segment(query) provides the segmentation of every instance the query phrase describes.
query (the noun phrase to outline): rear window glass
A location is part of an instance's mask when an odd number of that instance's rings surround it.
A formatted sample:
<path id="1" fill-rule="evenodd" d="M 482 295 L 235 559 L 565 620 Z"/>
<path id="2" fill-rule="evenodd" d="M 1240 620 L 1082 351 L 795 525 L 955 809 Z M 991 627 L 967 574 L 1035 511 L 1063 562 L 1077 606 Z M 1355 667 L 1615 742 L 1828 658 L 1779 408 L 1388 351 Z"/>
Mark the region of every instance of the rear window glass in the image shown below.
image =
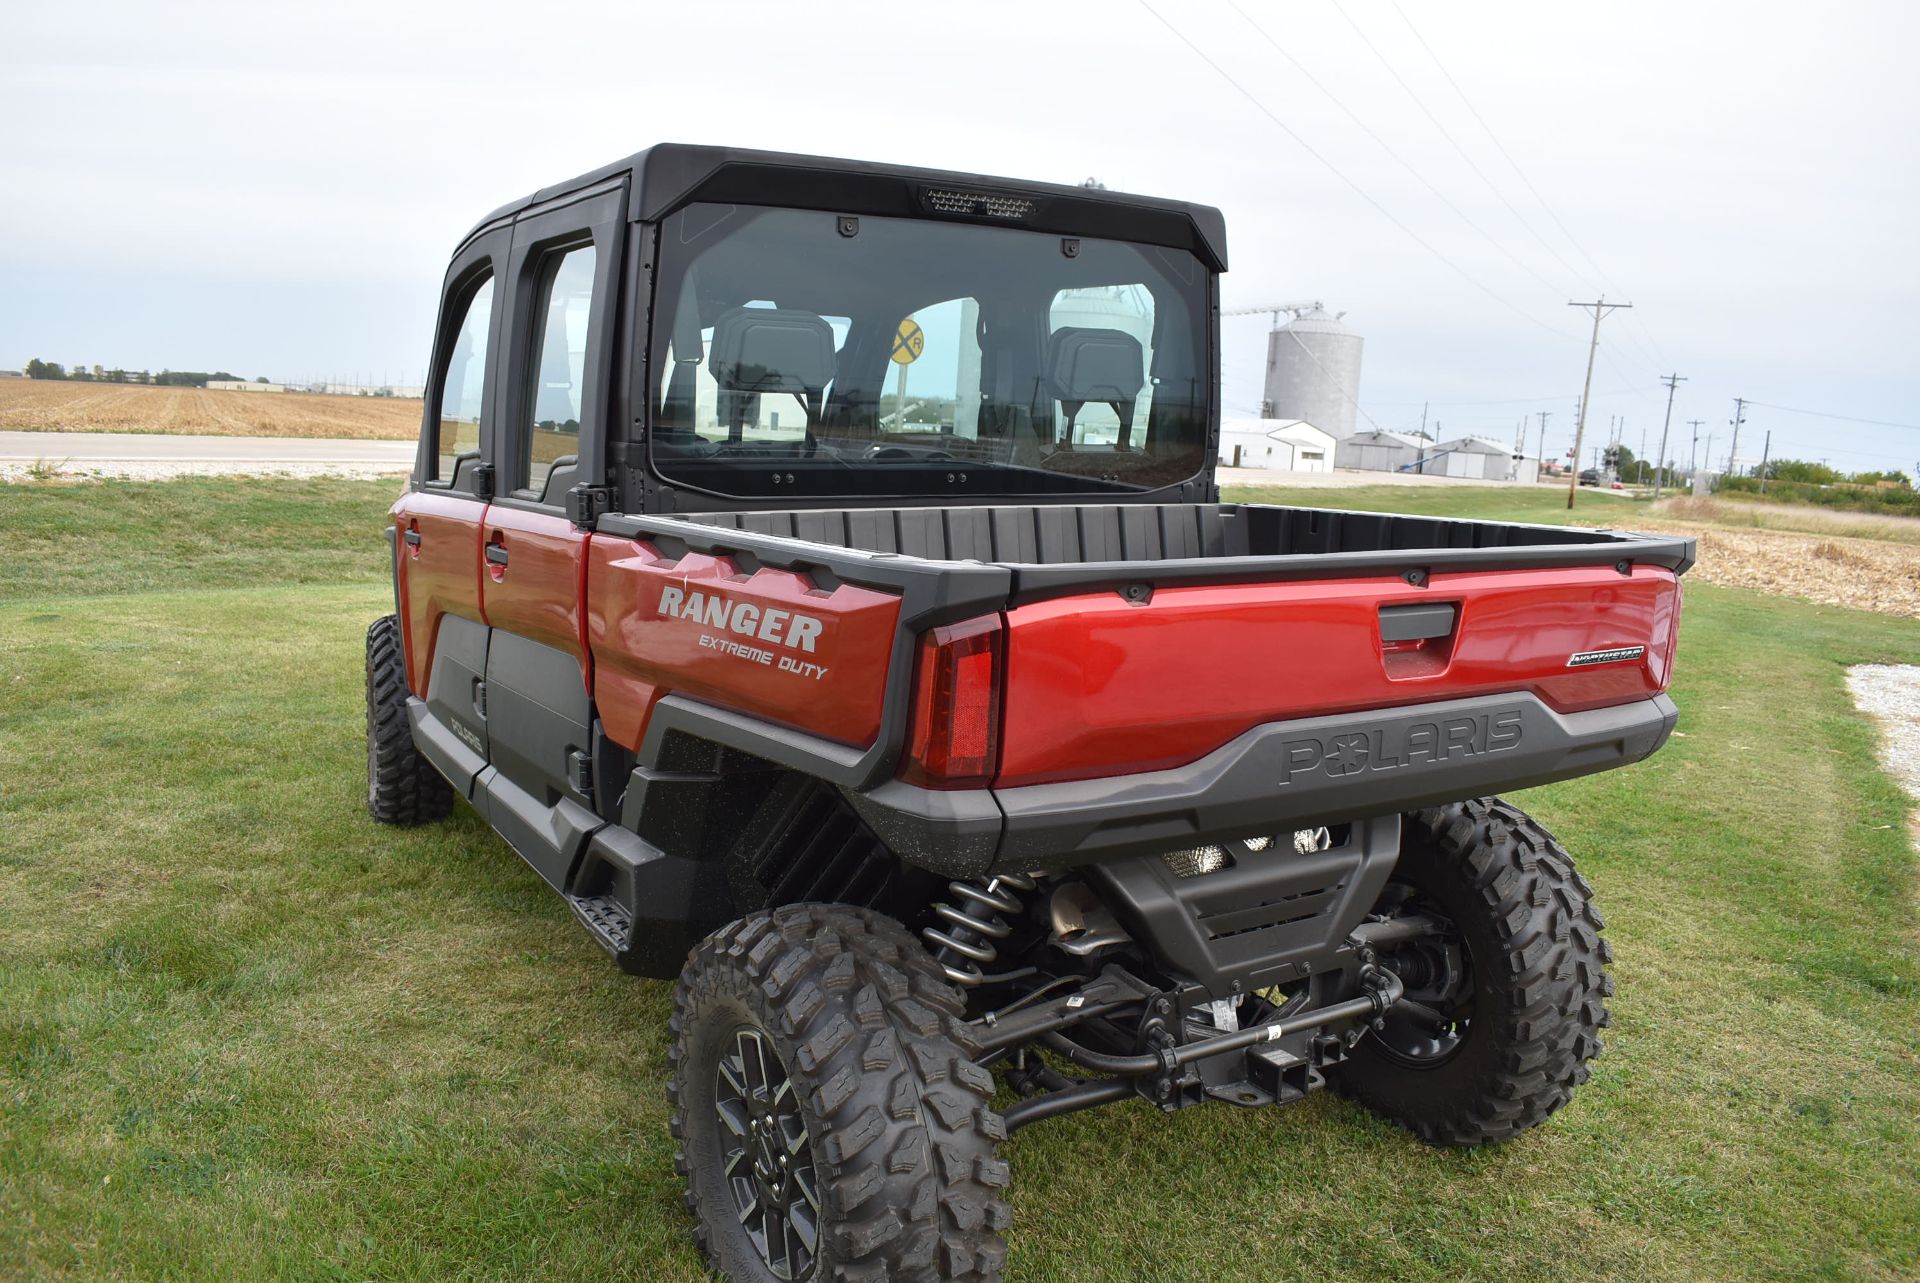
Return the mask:
<path id="1" fill-rule="evenodd" d="M 791 494 L 1001 494 L 1134 491 L 1178 484 L 1202 470 L 1209 408 L 1205 267 L 1189 251 L 967 223 L 862 216 L 852 228 L 831 213 L 696 203 L 665 221 L 656 307 L 653 460 L 662 476 L 715 492 L 760 498 Z"/>

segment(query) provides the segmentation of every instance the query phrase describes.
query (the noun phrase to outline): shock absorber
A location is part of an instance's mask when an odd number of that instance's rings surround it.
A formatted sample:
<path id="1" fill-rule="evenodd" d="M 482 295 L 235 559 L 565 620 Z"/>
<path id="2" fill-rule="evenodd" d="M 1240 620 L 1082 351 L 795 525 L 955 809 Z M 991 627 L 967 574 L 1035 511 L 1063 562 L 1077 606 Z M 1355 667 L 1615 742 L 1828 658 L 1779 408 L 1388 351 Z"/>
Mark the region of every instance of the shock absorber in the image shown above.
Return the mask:
<path id="1" fill-rule="evenodd" d="M 1008 937 L 1013 929 L 1007 918 L 1020 912 L 1024 904 L 1016 893 L 1032 892 L 1037 886 L 1032 878 L 1019 874 L 1000 874 L 982 884 L 956 879 L 947 888 L 957 903 L 936 903 L 934 913 L 941 923 L 924 928 L 921 934 L 949 979 L 960 986 L 972 987 L 993 981 L 1012 979 L 1030 972 L 1031 968 L 989 976 L 983 969 L 998 959 L 997 942 Z"/>

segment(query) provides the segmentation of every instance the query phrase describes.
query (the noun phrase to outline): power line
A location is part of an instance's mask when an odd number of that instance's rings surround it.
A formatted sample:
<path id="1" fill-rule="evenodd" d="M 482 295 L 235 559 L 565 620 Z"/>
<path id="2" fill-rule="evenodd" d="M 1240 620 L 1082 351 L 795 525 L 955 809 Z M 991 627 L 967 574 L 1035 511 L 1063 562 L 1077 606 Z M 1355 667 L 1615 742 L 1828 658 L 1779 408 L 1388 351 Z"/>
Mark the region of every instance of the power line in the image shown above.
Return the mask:
<path id="1" fill-rule="evenodd" d="M 1561 288 L 1520 258 L 1457 205 L 1431 181 L 1408 161 L 1329 88 L 1317 78 L 1234 0 L 1227 0 L 1228 5 L 1310 84 L 1317 89 L 1369 137 L 1451 211 L 1517 267 L 1532 276 L 1550 291 L 1557 291 Z"/>
<path id="2" fill-rule="evenodd" d="M 1397 0 L 1390 0 L 1392 7 L 1493 145 L 1549 218 L 1604 285 L 1618 293 L 1626 293 L 1599 266 L 1597 262 L 1574 235 L 1533 183 L 1406 13 Z M 1631 317 L 1627 337 L 1638 346 L 1640 340 L 1631 333 L 1634 325 L 1645 333 L 1654 367 L 1670 364 L 1637 314 Z M 1569 270 L 1579 274 L 1548 246 L 1549 251 Z M 1545 242 L 1528 222 L 1527 227 L 1545 246 Z"/>
<path id="3" fill-rule="evenodd" d="M 1823 411 L 1809 410 L 1750 400 L 1746 404 L 1817 418 L 1909 430 L 1920 430 L 1920 425 L 1837 414 Z"/>
<path id="4" fill-rule="evenodd" d="M 1486 285 L 1416 233 L 1363 188 L 1313 147 L 1249 90 L 1145 0 L 1137 0 L 1141 7 L 1184 44 L 1286 135 L 1410 239 L 1485 294 L 1532 324 L 1562 337 L 1571 337 L 1568 333 L 1537 318 Z"/>
<path id="5" fill-rule="evenodd" d="M 1420 404 L 1432 405 L 1437 408 L 1489 406 L 1524 404 L 1537 404 L 1544 401 L 1579 401 L 1578 394 L 1544 394 L 1538 396 L 1484 400 L 1455 401 L 1451 402 L 1409 401 L 1400 402 L 1373 400 L 1372 404 L 1384 406 L 1410 406 Z M 1608 397 L 1627 394 L 1634 389 L 1617 389 L 1594 394 L 1598 397 Z"/>
<path id="6" fill-rule="evenodd" d="M 1577 279 L 1584 274 L 1566 260 L 1535 228 L 1490 178 L 1393 65 L 1338 0 L 1333 0 L 1333 6 L 1415 105 L 1449 143 L 1460 157 L 1516 219 L 1565 270 Z"/>
<path id="7" fill-rule="evenodd" d="M 1655 406 L 1660 403 L 1647 389 L 1638 385 L 1628 373 L 1620 367 L 1607 350 L 1602 350 L 1600 356 L 1617 375 L 1629 385 L 1625 391 Z"/>
<path id="8" fill-rule="evenodd" d="M 1507 161 L 1509 165 L 1548 215 L 1573 247 L 1580 253 L 1596 276 L 1600 278 L 1601 283 L 1620 292 L 1617 285 L 1606 279 L 1605 273 L 1600 270 L 1598 266 L 1553 211 L 1516 162 L 1466 95 L 1457 82 L 1448 71 L 1428 42 L 1407 16 L 1396 0 L 1390 0 L 1395 11 L 1448 83 L 1479 124 L 1495 147 Z M 1577 276 L 1582 274 L 1557 253 L 1535 230 L 1534 235 L 1548 251 L 1554 255 L 1570 272 Z M 1508 208 L 1514 212 L 1516 218 L 1533 232 L 1532 224 L 1521 215 L 1509 204 Z M 1342 8 L 1342 15 L 1347 18 L 1348 23 L 1360 31 L 1351 17 L 1346 15 Z M 1461 150 L 1458 143 L 1454 143 L 1456 150 Z M 1338 0 L 1334 0 L 1336 8 L 1339 8 Z M 1493 188 L 1491 181 L 1487 179 L 1489 187 Z M 1496 187 L 1495 195 L 1501 195 Z M 1361 39 L 1366 40 L 1364 32 Z M 1400 79 L 1396 72 L 1395 79 Z M 1480 172 L 1476 165 L 1475 172 Z M 1371 42 L 1368 41 L 1369 47 L 1372 48 Z M 1426 110 L 1422 103 L 1422 111 Z M 1466 155 L 1462 149 L 1463 158 Z M 1446 132 L 1442 127 L 1442 134 Z M 1429 118 L 1433 115 L 1428 112 Z M 1504 203 L 1505 198 L 1500 196 Z M 1384 56 L 1381 61 L 1385 63 Z M 1484 181 L 1486 175 L 1482 174 Z M 1451 135 L 1447 136 L 1452 141 Z M 1380 56 L 1376 50 L 1376 56 Z M 1408 89 L 1410 96 L 1412 91 Z M 1402 85 L 1406 87 L 1403 80 Z"/>

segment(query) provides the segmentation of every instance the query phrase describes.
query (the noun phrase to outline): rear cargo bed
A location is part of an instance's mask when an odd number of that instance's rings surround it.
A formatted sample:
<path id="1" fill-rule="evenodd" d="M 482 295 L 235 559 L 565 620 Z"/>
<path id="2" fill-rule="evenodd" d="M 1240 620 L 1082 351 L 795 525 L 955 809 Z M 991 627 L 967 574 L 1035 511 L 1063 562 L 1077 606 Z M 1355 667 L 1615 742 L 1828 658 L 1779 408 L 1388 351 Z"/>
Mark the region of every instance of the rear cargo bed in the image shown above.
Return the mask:
<path id="1" fill-rule="evenodd" d="M 934 560 L 993 563 L 1015 568 L 1014 601 L 1031 600 L 1085 589 L 1101 583 L 1145 579 L 1157 585 L 1391 573 L 1544 568 L 1625 561 L 1683 572 L 1693 563 L 1693 540 L 1617 531 L 1261 505 L 1191 503 L 1162 505 L 1066 504 L 693 513 L 669 519 L 859 551 Z"/>
<path id="2" fill-rule="evenodd" d="M 1109 858 L 1212 835 L 1283 818 L 1371 815 L 1585 774 L 1645 757 L 1671 730 L 1675 708 L 1662 694 L 1672 657 L 1679 575 L 1693 563 L 1693 540 L 1625 532 L 1252 505 L 1070 504 L 603 515 L 596 523 L 588 576 L 597 700 L 615 741 L 658 768 L 677 736 L 722 745 L 838 785 L 892 850 L 925 867 L 979 873 L 997 857 L 1042 859 L 1048 850 Z M 896 777 L 914 703 L 915 658 L 930 628 L 997 615 L 1007 690 L 992 788 L 922 788 Z M 829 727 L 826 715 L 852 706 L 809 684 L 783 714 L 718 668 L 703 688 L 685 648 L 720 656 L 733 624 L 665 607 L 664 587 L 785 613 L 804 597 L 823 630 L 809 661 L 861 688 L 878 717 L 878 732 Z M 896 599 L 891 638 L 849 632 L 849 611 L 866 601 L 854 588 Z"/>

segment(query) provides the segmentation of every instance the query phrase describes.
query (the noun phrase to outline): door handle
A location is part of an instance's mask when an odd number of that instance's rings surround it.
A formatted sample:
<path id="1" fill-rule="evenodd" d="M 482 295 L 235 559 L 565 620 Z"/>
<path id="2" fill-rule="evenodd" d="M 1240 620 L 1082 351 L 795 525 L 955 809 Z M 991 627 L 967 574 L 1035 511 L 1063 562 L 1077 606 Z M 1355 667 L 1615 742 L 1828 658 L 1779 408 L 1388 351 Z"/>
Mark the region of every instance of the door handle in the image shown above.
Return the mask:
<path id="1" fill-rule="evenodd" d="M 419 547 L 422 543 L 422 537 L 418 531 L 414 529 L 410 529 L 404 532 L 403 537 L 404 541 L 411 547 Z"/>
<path id="2" fill-rule="evenodd" d="M 507 549 L 503 544 L 493 543 L 487 546 L 485 554 L 487 561 L 492 564 L 505 567 L 508 563 L 510 557 Z"/>

